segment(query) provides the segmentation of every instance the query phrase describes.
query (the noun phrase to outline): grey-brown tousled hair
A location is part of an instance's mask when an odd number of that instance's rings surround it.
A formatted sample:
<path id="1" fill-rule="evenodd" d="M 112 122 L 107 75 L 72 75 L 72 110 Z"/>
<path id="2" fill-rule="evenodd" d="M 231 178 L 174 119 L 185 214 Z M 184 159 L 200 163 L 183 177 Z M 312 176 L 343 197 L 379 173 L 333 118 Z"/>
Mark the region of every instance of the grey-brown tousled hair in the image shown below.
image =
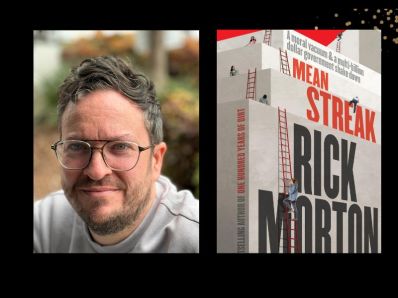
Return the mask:
<path id="1" fill-rule="evenodd" d="M 151 144 L 159 144 L 163 139 L 163 126 L 160 105 L 156 97 L 154 85 L 151 80 L 144 75 L 133 70 L 131 66 L 121 59 L 117 57 L 109 56 L 103 56 L 83 60 L 80 65 L 74 68 L 59 88 L 58 107 L 58 125 L 60 133 L 61 127 L 62 116 L 69 102 L 75 103 L 82 97 L 97 90 L 115 90 L 125 96 L 137 105 L 143 111 L 144 115 L 145 126 L 150 136 Z"/>

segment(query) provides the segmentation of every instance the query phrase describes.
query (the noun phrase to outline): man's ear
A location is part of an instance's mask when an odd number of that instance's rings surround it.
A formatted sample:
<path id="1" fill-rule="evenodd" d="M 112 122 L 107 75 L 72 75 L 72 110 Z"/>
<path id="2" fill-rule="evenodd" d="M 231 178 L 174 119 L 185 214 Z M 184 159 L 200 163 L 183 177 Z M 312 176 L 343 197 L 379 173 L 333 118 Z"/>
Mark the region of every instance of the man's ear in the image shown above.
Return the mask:
<path id="1" fill-rule="evenodd" d="M 161 142 L 155 146 L 153 150 L 152 163 L 152 180 L 155 181 L 160 177 L 163 161 L 164 156 L 167 150 L 167 146 L 165 142 Z"/>

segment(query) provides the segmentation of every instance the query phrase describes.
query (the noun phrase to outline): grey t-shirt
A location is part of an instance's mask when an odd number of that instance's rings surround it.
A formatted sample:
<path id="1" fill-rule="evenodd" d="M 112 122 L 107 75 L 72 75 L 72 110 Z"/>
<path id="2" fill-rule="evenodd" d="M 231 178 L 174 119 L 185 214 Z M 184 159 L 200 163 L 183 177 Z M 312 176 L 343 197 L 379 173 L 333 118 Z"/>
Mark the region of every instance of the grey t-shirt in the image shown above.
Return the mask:
<path id="1" fill-rule="evenodd" d="M 67 200 L 62 190 L 53 193 L 34 204 L 34 251 L 38 253 L 164 253 L 199 253 L 199 201 L 193 197 L 192 193 L 186 190 L 178 191 L 167 177 L 161 176 L 156 183 L 156 200 L 142 222 L 130 236 L 118 244 L 110 246 L 102 246 L 93 241 L 86 225 L 73 209 Z"/>

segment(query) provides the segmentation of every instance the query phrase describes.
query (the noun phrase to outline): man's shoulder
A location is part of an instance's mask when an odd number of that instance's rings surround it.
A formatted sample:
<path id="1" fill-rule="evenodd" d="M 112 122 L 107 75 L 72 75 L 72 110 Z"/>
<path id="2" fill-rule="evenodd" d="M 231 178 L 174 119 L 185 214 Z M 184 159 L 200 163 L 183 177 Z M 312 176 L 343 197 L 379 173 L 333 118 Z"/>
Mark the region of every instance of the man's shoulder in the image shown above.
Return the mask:
<path id="1" fill-rule="evenodd" d="M 65 196 L 63 190 L 60 190 L 55 192 L 51 193 L 44 198 L 34 203 L 34 215 L 35 225 L 43 224 L 48 225 L 55 225 L 60 222 L 65 225 L 65 220 L 72 220 L 74 213 L 74 211 Z"/>
<path id="2" fill-rule="evenodd" d="M 168 178 L 162 176 L 158 181 L 165 186 L 165 190 L 160 201 L 160 204 L 166 207 L 169 214 L 176 217 L 181 217 L 193 223 L 199 224 L 199 201 L 193 195 L 189 190 L 182 190 L 178 191 Z"/>
<path id="3" fill-rule="evenodd" d="M 59 190 L 49 194 L 45 197 L 34 203 L 34 207 L 35 211 L 52 211 L 59 210 L 59 208 L 63 209 L 67 208 L 71 208 L 66 198 L 63 190 Z"/>
<path id="4" fill-rule="evenodd" d="M 66 243 L 69 243 L 73 222 L 75 217 L 75 213 L 66 198 L 63 191 L 57 191 L 50 194 L 44 198 L 34 203 L 34 236 L 35 252 L 50 252 L 53 248 L 56 251 L 65 251 Z"/>
<path id="5" fill-rule="evenodd" d="M 161 176 L 157 182 L 157 198 L 158 202 L 156 207 L 155 214 L 150 226 L 146 233 L 151 239 L 152 244 L 154 235 L 157 235 L 158 240 L 164 244 L 163 251 L 172 252 L 195 253 L 199 252 L 199 201 L 195 199 L 191 192 L 187 190 L 177 191 L 177 189 L 167 177 Z"/>

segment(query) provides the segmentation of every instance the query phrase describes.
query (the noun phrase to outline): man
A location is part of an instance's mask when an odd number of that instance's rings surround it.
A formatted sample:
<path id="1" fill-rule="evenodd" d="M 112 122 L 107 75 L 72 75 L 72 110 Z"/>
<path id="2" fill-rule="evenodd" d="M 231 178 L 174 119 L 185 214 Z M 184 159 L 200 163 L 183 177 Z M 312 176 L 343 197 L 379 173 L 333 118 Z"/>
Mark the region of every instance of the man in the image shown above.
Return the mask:
<path id="1" fill-rule="evenodd" d="M 289 210 L 288 212 L 291 213 L 292 211 L 292 209 L 294 209 L 295 215 L 295 220 L 298 220 L 299 218 L 299 214 L 297 206 L 297 202 L 298 188 L 297 179 L 293 177 L 289 185 L 289 196 L 283 200 L 283 202 L 286 208 L 290 209 Z"/>
<path id="2" fill-rule="evenodd" d="M 357 104 L 359 103 L 359 100 L 357 96 L 356 96 L 349 102 L 350 106 L 353 105 L 354 105 L 353 109 L 353 113 L 357 112 L 356 111 Z"/>
<path id="3" fill-rule="evenodd" d="M 135 72 L 121 59 L 113 57 L 100 57 L 85 60 L 66 78 L 59 90 L 58 121 L 60 140 L 50 147 L 54 150 L 61 167 L 61 182 L 63 190 L 51 194 L 34 205 L 34 252 L 71 252 L 94 253 L 173 252 L 198 253 L 199 224 L 198 202 L 189 191 L 178 191 L 168 178 L 160 175 L 164 155 L 168 147 L 163 141 L 163 131 L 160 109 L 152 82 L 143 75 Z"/>
<path id="4" fill-rule="evenodd" d="M 256 42 L 256 38 L 253 36 L 252 35 L 249 41 L 248 45 L 254 45 Z"/>
<path id="5" fill-rule="evenodd" d="M 264 103 L 268 105 L 270 105 L 270 103 L 269 99 L 268 99 L 266 94 L 264 94 L 259 100 L 260 103 Z"/>
<path id="6" fill-rule="evenodd" d="M 238 74 L 238 70 L 236 69 L 234 65 L 232 65 L 230 69 L 230 76 L 236 76 Z"/>

